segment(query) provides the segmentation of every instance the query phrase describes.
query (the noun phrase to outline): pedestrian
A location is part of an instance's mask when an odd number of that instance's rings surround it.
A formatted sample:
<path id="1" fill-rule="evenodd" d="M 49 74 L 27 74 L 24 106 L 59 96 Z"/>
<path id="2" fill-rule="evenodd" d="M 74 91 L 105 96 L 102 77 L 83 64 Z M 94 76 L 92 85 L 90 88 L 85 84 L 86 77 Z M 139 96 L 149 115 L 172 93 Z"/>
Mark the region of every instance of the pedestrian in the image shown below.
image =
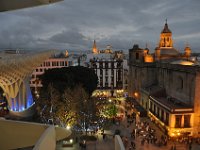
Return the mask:
<path id="1" fill-rule="evenodd" d="M 171 149 L 172 150 L 174 150 L 174 146 L 172 144 Z"/>
<path id="2" fill-rule="evenodd" d="M 106 135 L 104 133 L 103 136 L 103 140 L 104 140 Z"/>
<path id="3" fill-rule="evenodd" d="M 131 145 L 133 148 L 134 143 L 135 142 L 131 141 Z"/>
<path id="4" fill-rule="evenodd" d="M 131 142 L 131 145 L 134 150 L 135 148 L 135 144 L 132 140 Z"/>
<path id="5" fill-rule="evenodd" d="M 190 142 L 189 146 L 189 150 L 193 149 L 192 148 L 192 144 Z"/>

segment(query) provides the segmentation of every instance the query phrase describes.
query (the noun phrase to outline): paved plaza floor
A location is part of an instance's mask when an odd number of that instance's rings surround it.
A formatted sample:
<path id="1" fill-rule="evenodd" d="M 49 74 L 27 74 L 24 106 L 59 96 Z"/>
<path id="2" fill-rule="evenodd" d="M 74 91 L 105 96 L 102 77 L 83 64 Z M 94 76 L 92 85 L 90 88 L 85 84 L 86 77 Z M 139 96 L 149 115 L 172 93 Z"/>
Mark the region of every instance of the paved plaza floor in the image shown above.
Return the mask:
<path id="1" fill-rule="evenodd" d="M 102 135 L 98 133 L 96 142 L 89 142 L 85 144 L 87 145 L 85 150 L 114 150 L 114 139 L 112 135 L 113 135 L 116 129 L 119 129 L 121 132 L 122 139 L 124 139 L 124 137 L 127 137 L 129 142 L 125 145 L 126 149 L 127 150 L 134 150 L 134 149 L 130 148 L 131 146 L 131 141 L 134 141 L 136 147 L 135 148 L 135 150 L 167 150 L 172 150 L 172 147 L 175 143 L 176 147 L 176 150 L 189 150 L 189 146 L 184 144 L 181 144 L 177 142 L 173 141 L 168 141 L 168 144 L 165 146 L 157 146 L 154 144 L 149 143 L 149 145 L 146 141 L 144 144 L 141 144 L 142 137 L 140 136 L 139 136 L 134 139 L 131 136 L 131 131 L 136 128 L 136 125 L 135 124 L 131 124 L 128 128 L 127 125 L 127 119 L 124 114 L 124 116 L 123 119 L 120 124 L 121 125 L 117 125 L 113 124 L 110 128 L 109 130 L 105 130 L 106 137 L 104 140 Z M 147 118 L 142 118 L 141 121 L 145 121 L 149 122 L 150 127 L 156 130 L 156 135 L 158 138 L 159 139 L 163 134 L 161 130 L 153 123 Z M 57 150 L 82 150 L 78 143 L 77 143 L 72 146 L 74 147 L 62 147 L 62 144 L 57 144 Z M 191 150 L 200 150 L 200 145 L 196 144 L 193 144 Z"/>

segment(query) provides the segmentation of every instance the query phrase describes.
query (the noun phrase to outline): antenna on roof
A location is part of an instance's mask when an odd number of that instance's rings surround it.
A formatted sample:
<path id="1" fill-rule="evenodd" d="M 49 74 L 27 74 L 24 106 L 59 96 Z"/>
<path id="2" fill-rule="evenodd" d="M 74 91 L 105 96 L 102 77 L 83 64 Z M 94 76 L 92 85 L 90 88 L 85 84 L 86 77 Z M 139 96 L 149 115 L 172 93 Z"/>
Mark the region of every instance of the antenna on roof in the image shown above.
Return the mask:
<path id="1" fill-rule="evenodd" d="M 187 46 L 185 47 L 189 47 L 189 45 L 188 40 L 185 45 Z"/>
<path id="2" fill-rule="evenodd" d="M 166 25 L 167 23 L 167 17 L 166 19 Z"/>
<path id="3" fill-rule="evenodd" d="M 146 41 L 146 48 L 150 47 L 149 46 L 149 45 Z"/>

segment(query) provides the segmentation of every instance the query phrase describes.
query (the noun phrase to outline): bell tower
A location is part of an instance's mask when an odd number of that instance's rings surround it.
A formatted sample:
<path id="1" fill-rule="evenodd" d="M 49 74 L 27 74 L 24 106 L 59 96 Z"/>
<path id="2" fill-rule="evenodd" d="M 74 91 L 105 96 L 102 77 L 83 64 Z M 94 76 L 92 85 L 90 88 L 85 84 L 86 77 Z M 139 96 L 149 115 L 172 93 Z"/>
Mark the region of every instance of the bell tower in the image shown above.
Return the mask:
<path id="1" fill-rule="evenodd" d="M 167 47 L 165 48 L 173 47 L 172 33 L 168 27 L 167 20 L 166 18 L 166 22 L 162 31 L 160 35 L 160 38 L 159 47 Z"/>
<path id="2" fill-rule="evenodd" d="M 191 49 L 188 43 L 187 43 L 185 48 L 184 51 L 185 56 L 188 58 L 191 56 Z"/>

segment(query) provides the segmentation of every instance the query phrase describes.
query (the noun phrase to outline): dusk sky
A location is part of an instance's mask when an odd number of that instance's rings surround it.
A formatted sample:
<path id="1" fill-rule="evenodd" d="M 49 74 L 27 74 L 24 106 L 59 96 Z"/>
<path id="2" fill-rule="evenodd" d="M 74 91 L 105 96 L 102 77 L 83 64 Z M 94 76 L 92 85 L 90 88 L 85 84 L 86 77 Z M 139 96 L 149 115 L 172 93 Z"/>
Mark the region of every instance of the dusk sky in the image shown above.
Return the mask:
<path id="1" fill-rule="evenodd" d="M 36 49 L 56 49 L 81 50 L 83 51 L 91 49 L 94 38 L 96 41 L 98 49 L 104 49 L 108 44 L 112 46 L 114 50 L 129 50 L 135 42 L 140 45 L 140 47 L 145 48 L 146 42 L 152 53 L 159 40 L 160 33 L 165 23 L 165 19 L 167 18 L 169 27 L 173 34 L 174 47 L 182 51 L 188 42 L 193 51 L 200 52 L 200 0 L 120 0 L 65 0 L 54 4 L 0 13 L 0 48 L 13 48 Z"/>

